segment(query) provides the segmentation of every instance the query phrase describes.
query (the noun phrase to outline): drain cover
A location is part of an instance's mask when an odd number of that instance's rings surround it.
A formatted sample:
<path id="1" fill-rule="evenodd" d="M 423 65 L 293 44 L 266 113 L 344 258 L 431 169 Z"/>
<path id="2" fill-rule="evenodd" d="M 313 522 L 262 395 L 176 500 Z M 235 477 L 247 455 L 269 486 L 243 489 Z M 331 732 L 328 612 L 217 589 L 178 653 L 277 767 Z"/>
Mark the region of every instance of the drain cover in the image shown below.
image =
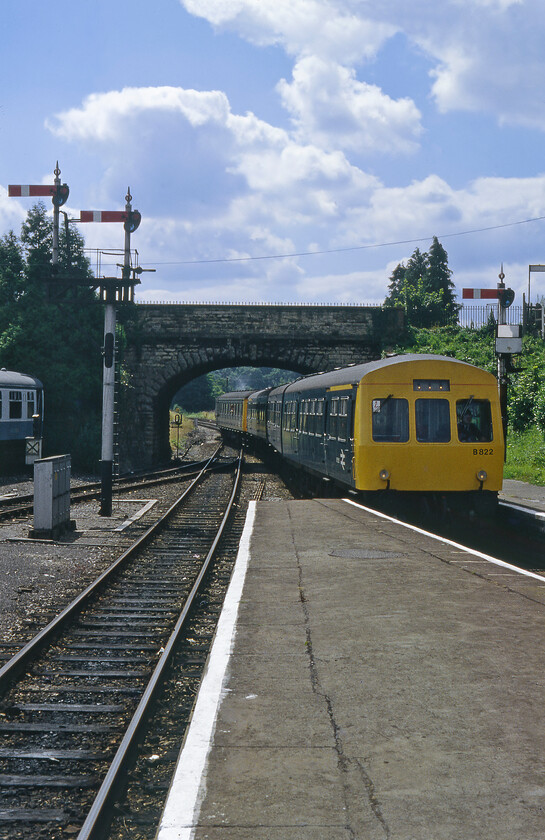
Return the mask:
<path id="1" fill-rule="evenodd" d="M 360 549 L 336 549 L 329 552 L 329 556 L 338 557 L 346 559 L 356 559 L 360 560 L 373 559 L 388 559 L 401 557 L 401 554 L 394 552 Z"/>

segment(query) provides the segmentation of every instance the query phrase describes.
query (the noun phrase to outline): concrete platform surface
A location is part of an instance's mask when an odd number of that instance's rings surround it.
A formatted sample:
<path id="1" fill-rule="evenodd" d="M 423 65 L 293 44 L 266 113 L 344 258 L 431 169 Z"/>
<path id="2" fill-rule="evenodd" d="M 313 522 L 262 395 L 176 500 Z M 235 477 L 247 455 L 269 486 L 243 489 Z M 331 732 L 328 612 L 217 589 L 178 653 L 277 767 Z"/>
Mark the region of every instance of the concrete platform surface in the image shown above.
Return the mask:
<path id="1" fill-rule="evenodd" d="M 189 747 L 190 733 L 182 750 L 178 769 L 186 781 L 177 785 L 175 777 L 158 840 L 420 840 L 543 840 L 545 833 L 545 577 L 520 575 L 510 567 L 490 565 L 482 555 L 473 554 L 339 499 L 257 503 L 248 566 L 239 579 L 241 594 L 233 643 L 221 628 L 215 644 L 224 643 L 228 666 L 209 735 L 200 715 L 209 698 L 203 684 L 194 716 L 200 759 Z"/>
<path id="2" fill-rule="evenodd" d="M 509 479 L 504 479 L 503 484 L 503 488 L 499 496 L 500 500 L 514 504 L 519 504 L 542 512 L 545 511 L 545 487 L 541 486 L 532 485 L 525 482 Z"/>

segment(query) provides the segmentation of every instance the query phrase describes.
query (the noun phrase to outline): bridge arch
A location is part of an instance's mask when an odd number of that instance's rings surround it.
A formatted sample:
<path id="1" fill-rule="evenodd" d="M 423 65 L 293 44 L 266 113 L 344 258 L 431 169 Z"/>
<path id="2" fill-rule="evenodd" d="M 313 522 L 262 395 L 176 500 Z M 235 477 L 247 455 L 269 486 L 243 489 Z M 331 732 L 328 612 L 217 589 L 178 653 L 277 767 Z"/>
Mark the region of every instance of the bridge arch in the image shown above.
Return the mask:
<path id="1" fill-rule="evenodd" d="M 240 366 L 273 367 L 296 371 L 303 375 L 380 357 L 382 350 L 398 341 L 404 326 L 403 310 L 356 306 L 296 306 L 183 304 L 175 305 L 144 304 L 134 307 L 126 324 L 127 344 L 123 358 L 127 374 L 120 398 L 121 412 L 120 465 L 123 470 L 151 465 L 169 459 L 168 409 L 173 396 L 182 386 L 198 376 L 217 369 Z"/>

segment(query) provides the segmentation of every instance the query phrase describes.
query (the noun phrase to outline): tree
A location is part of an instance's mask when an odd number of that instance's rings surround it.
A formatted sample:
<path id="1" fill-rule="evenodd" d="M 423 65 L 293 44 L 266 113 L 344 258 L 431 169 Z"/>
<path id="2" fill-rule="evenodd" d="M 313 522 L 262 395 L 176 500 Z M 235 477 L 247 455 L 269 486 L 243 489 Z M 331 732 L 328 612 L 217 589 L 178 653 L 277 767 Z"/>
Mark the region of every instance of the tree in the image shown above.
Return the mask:
<path id="1" fill-rule="evenodd" d="M 12 320 L 14 307 L 24 291 L 24 275 L 25 265 L 21 246 L 14 233 L 11 231 L 0 239 L 0 334 L 9 326 Z"/>
<path id="2" fill-rule="evenodd" d="M 417 247 L 407 262 L 398 264 L 391 275 L 389 285 L 389 293 L 384 302 L 384 306 L 401 306 L 406 309 L 409 322 L 412 326 L 422 327 L 456 324 L 459 305 L 455 302 L 454 285 L 451 279 L 452 272 L 448 267 L 448 254 L 434 235 L 430 252 L 421 252 Z"/>
<path id="3" fill-rule="evenodd" d="M 417 247 L 407 262 L 407 266 L 405 272 L 405 281 L 411 286 L 416 287 L 420 279 L 424 280 L 424 285 L 426 286 L 426 280 L 429 267 L 428 254 L 419 250 Z"/>
<path id="4" fill-rule="evenodd" d="M 98 461 L 100 444 L 102 312 L 96 295 L 89 286 L 83 285 L 64 290 L 70 278 L 77 277 L 92 282 L 93 278 L 83 250 L 83 239 L 77 234 L 71 238 L 69 263 L 66 236 L 62 231 L 59 244 L 59 262 L 57 274 L 51 271 L 52 223 L 42 203 L 31 208 L 21 228 L 20 242 L 12 232 L 0 241 L 0 366 L 35 375 L 43 382 L 45 390 L 44 434 L 44 454 L 71 453 L 75 466 L 92 470 Z"/>
<path id="5" fill-rule="evenodd" d="M 406 267 L 404 263 L 400 263 L 395 268 L 390 277 L 388 298 L 386 298 L 385 305 L 389 306 L 398 305 L 396 302 L 400 299 L 404 286 Z"/>
<path id="6" fill-rule="evenodd" d="M 448 265 L 448 256 L 446 251 L 435 235 L 428 253 L 428 269 L 426 277 L 428 288 L 434 291 L 443 293 L 443 300 L 445 307 L 446 317 L 446 323 L 455 323 L 457 319 L 460 306 L 455 301 L 455 287 L 451 278 L 452 272 Z"/>

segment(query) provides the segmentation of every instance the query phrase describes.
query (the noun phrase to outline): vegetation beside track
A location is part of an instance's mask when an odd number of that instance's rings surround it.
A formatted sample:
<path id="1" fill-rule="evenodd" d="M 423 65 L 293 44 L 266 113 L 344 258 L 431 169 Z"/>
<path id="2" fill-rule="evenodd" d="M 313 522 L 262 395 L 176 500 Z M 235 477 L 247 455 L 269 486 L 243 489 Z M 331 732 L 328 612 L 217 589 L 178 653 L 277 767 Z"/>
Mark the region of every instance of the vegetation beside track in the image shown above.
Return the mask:
<path id="1" fill-rule="evenodd" d="M 170 424 L 169 428 L 170 444 L 173 455 L 179 454 L 182 455 L 184 451 L 191 442 L 191 437 L 195 429 L 195 420 L 201 419 L 210 420 L 214 420 L 214 411 L 186 412 L 178 406 L 173 410 L 171 409 L 169 413 Z"/>

